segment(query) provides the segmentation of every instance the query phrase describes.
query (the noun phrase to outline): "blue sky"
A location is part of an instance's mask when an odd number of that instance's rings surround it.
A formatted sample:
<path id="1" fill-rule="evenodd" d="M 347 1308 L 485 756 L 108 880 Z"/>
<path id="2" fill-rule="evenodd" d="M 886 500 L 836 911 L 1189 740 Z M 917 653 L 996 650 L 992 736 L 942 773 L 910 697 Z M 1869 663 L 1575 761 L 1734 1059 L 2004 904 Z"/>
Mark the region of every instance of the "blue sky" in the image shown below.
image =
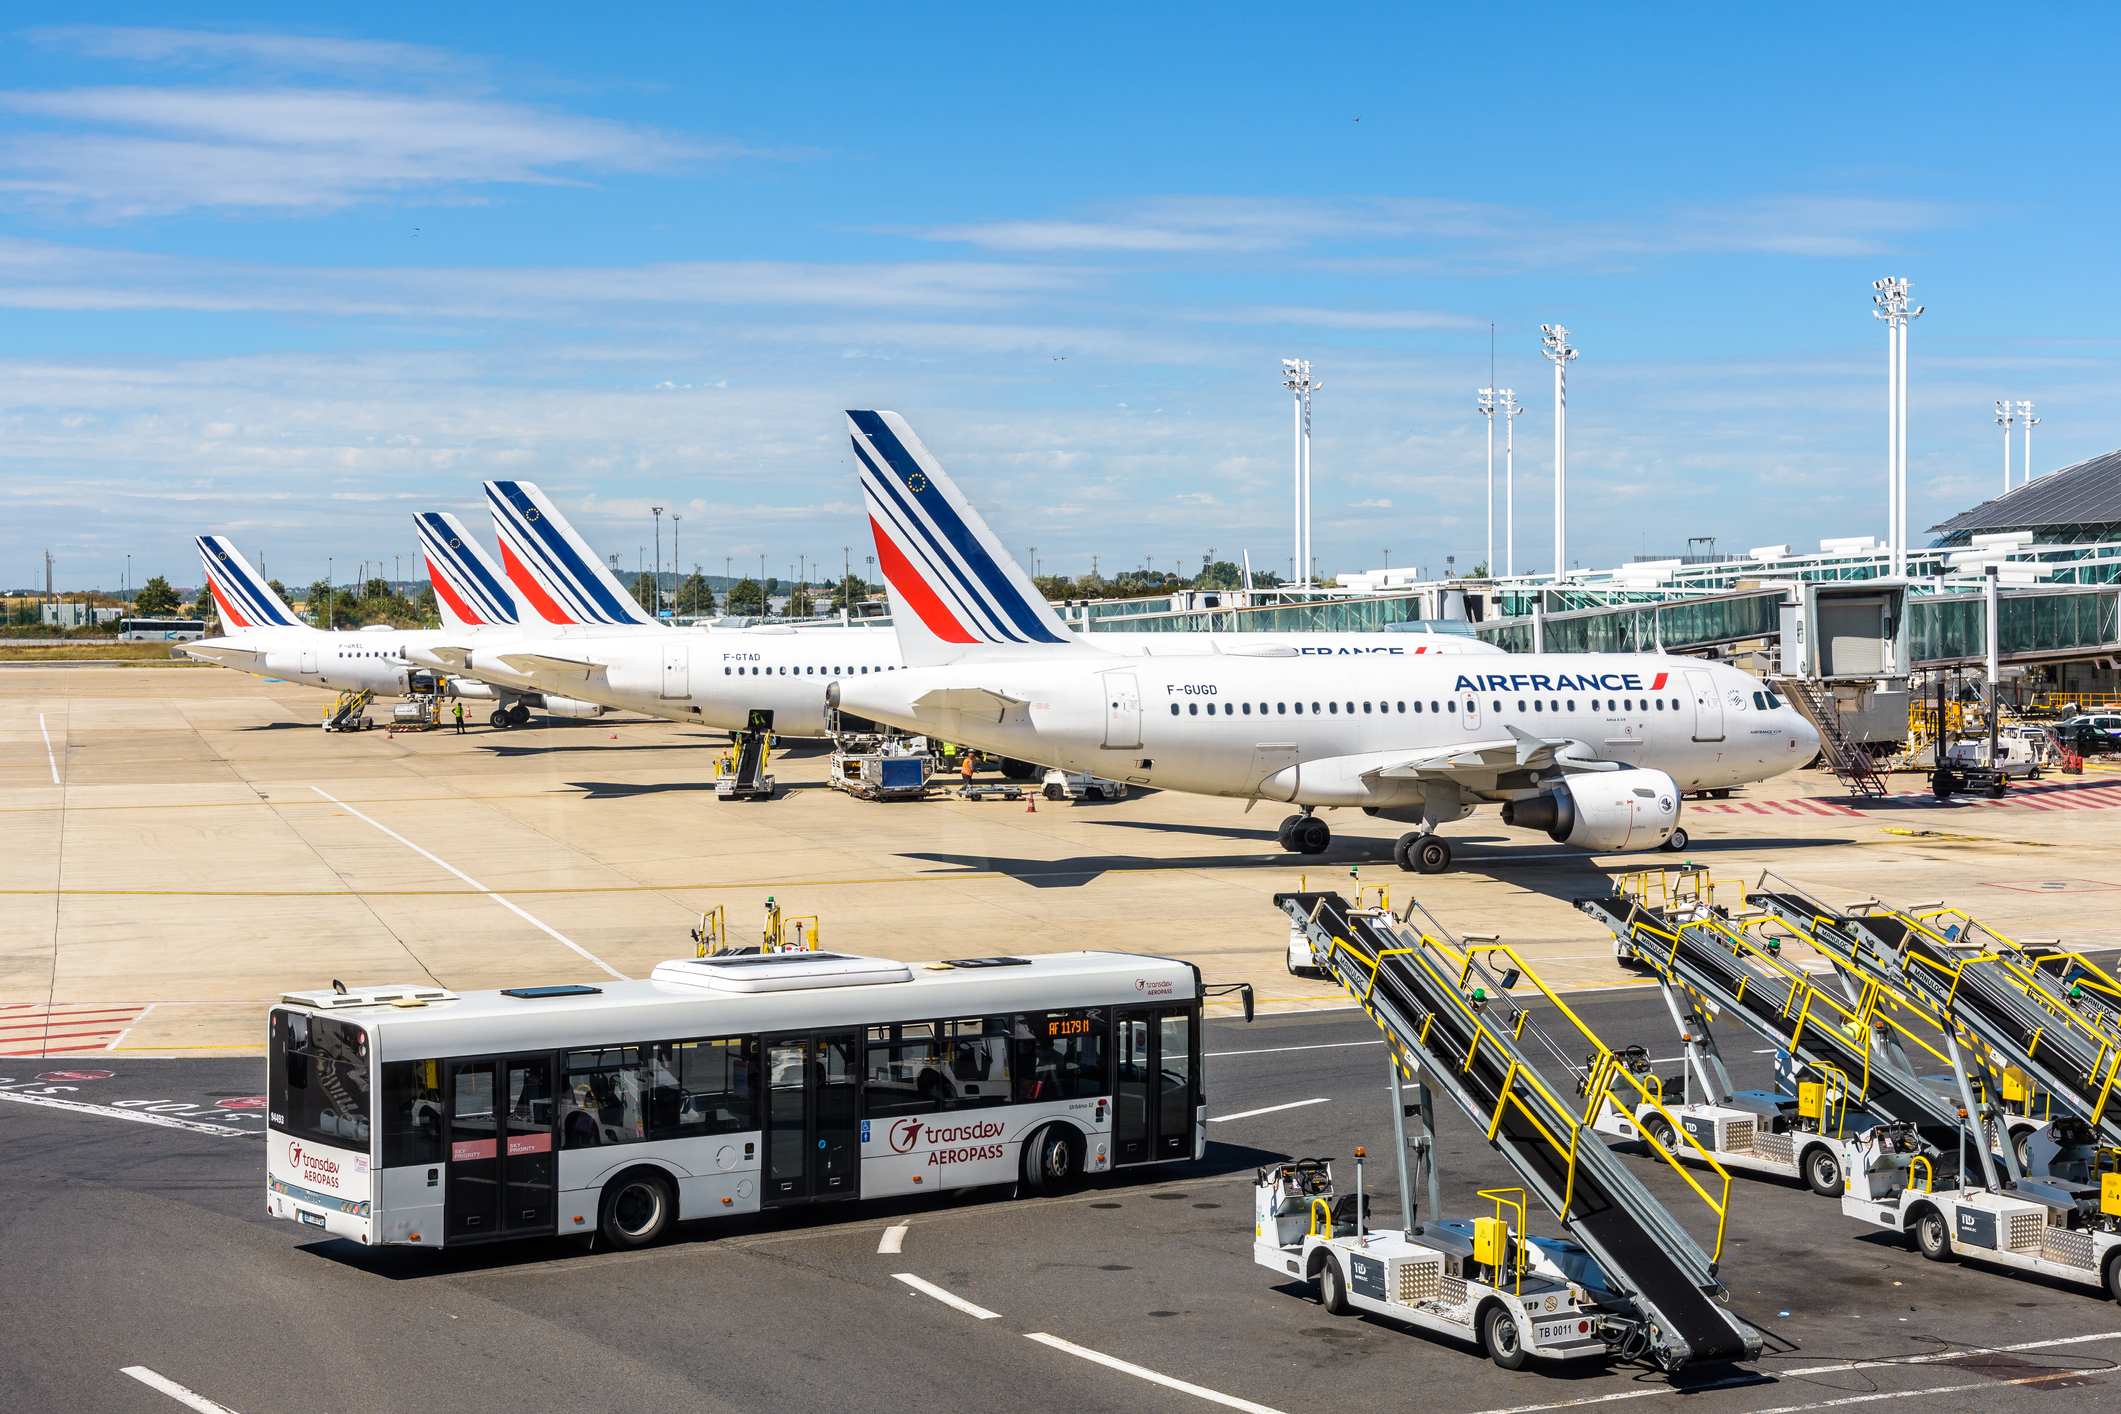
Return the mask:
<path id="1" fill-rule="evenodd" d="M 1518 568 L 1551 564 L 1551 377 L 1537 350 L 1542 321 L 1570 329 L 1570 559 L 1599 565 L 1713 535 L 1723 549 L 1883 531 L 1884 349 L 1869 282 L 1890 273 L 1914 280 L 1911 475 L 1918 530 L 2001 488 L 1996 398 L 2035 400 L 2038 471 L 2120 446 L 2109 252 L 2117 211 L 2104 148 L 2116 21 L 2096 7 L 1406 7 L 950 7 L 636 7 L 614 18 L 562 6 L 372 7 L 222 6 L 211 12 L 93 4 L 14 11 L 0 66 L 0 584 L 38 583 L 47 546 L 66 585 L 115 585 L 124 564 L 195 584 L 191 534 L 227 532 L 283 579 L 409 552 L 413 510 L 478 507 L 477 481 L 501 474 L 543 483 L 601 548 L 633 562 L 655 504 L 680 510 L 686 566 L 867 554 L 840 408 L 902 411 L 1018 551 L 1050 573 L 1235 557 L 1287 571 L 1290 421 L 1278 360 L 1315 361 L 1314 542 L 1326 571 L 1484 559 L 1484 439 L 1473 391 L 1487 382 L 1492 322 L 1499 383 L 1518 392 Z"/>

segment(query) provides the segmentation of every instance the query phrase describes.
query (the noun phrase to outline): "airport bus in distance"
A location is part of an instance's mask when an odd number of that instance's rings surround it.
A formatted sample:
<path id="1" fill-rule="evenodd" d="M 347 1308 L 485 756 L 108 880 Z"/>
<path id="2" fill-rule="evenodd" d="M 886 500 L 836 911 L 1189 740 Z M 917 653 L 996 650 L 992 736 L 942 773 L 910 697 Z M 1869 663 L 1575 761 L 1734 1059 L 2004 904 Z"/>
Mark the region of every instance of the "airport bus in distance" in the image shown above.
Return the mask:
<path id="1" fill-rule="evenodd" d="M 1014 1182 L 1036 1195 L 1063 1190 L 1084 1174 L 1202 1156 L 1206 1117 L 1200 1062 L 1201 976 L 1187 963 L 1117 952 L 913 964 L 835 953 L 720 955 L 660 963 L 647 980 L 458 993 L 408 985 L 289 993 L 268 1013 L 268 1212 L 367 1245 L 455 1246 L 518 1237 L 600 1234 L 617 1247 L 641 1247 L 680 1221 L 805 1205 Z"/>
<path id="2" fill-rule="evenodd" d="M 118 637 L 121 642 L 193 641 L 205 637 L 206 625 L 204 621 L 189 619 L 160 619 L 131 618 L 120 620 Z"/>

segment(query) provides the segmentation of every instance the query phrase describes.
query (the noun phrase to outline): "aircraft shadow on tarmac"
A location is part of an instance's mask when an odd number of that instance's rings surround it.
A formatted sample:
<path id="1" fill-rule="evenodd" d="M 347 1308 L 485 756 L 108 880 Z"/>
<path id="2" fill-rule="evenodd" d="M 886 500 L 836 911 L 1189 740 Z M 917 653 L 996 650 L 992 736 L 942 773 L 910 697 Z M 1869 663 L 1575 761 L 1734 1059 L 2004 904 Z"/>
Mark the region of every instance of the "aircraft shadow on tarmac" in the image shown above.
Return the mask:
<path id="1" fill-rule="evenodd" d="M 1155 870 L 1328 868 L 1360 864 L 1392 868 L 1392 839 L 1338 836 L 1326 852 L 1309 856 L 1286 853 L 1274 845 L 1272 835 L 1257 834 L 1259 853 L 1155 857 L 1107 854 L 1047 860 L 933 852 L 902 852 L 899 857 L 948 867 L 934 872 L 998 873 L 1038 888 L 1081 887 L 1106 873 Z M 1518 847 L 1487 848 L 1455 855 L 1454 872 L 1520 866 L 1534 870 L 1518 879 L 1527 888 L 1564 900 L 1584 895 L 1591 886 L 1586 882 L 1646 868 L 1676 865 L 1689 858 L 1723 852 L 1800 849 L 1851 842 L 1843 839 L 1756 839 L 1697 843 L 1680 855 L 1653 853 L 1636 856 L 1598 856 L 1583 852 L 1557 858 L 1555 845 L 1527 841 Z M 1494 836 L 1451 836 L 1453 847 L 1499 840 Z"/>
<path id="2" fill-rule="evenodd" d="M 405 1247 L 372 1248 L 339 1238 L 303 1244 L 305 1253 L 396 1282 L 509 1270 L 610 1255 L 614 1250 L 601 1242 L 586 1252 L 575 1237 L 554 1237 L 422 1251 Z M 893 1221 L 941 1210 L 1015 1202 L 1015 1184 L 1002 1183 L 951 1192 L 941 1196 L 907 1196 L 822 1204 L 730 1218 L 679 1223 L 657 1247 L 678 1248 L 717 1240 L 799 1232 L 808 1229 Z M 1223 1179 L 1293 1156 L 1245 1145 L 1210 1141 L 1204 1158 L 1184 1164 L 1155 1164 L 1091 1178 L 1064 1199 L 1031 1201 L 1089 1202 L 1118 1207 L 1135 1200 L 1177 1202 L 1202 1196 L 1158 1191 L 1175 1184 Z M 1217 1190 L 1220 1202 L 1196 1204 L 1230 1209 L 1233 1224 L 1248 1220 L 1249 1193 Z"/>

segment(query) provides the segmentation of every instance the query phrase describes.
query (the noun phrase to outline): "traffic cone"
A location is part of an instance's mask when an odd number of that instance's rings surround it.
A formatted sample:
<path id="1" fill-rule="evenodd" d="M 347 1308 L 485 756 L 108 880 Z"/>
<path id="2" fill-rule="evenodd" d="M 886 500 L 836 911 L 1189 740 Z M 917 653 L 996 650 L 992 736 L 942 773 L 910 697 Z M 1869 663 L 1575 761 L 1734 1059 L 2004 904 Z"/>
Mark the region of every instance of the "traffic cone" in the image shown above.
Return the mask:
<path id="1" fill-rule="evenodd" d="M 1026 813 L 1036 813 L 1036 809 L 1035 798 L 1027 803 Z"/>

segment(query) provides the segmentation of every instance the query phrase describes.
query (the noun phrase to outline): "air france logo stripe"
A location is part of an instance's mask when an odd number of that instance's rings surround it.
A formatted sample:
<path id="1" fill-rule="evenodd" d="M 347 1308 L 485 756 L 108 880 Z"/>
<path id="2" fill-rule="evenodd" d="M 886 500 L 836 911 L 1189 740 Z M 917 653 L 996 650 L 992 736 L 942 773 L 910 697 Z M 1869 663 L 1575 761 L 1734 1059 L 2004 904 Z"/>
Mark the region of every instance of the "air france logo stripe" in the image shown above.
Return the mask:
<path id="1" fill-rule="evenodd" d="M 490 482 L 486 487 L 494 512 L 496 528 L 501 532 L 505 551 L 512 545 L 520 562 L 510 565 L 511 578 L 529 593 L 533 588 L 526 570 L 536 570 L 536 587 L 546 592 L 535 596 L 558 609 L 558 623 L 609 623 L 609 616 L 598 612 L 593 599 L 583 595 L 580 583 L 568 573 L 550 541 L 537 529 L 537 509 L 513 483 Z M 565 600 L 563 609 L 549 595 Z"/>
<path id="2" fill-rule="evenodd" d="M 945 642 L 963 644 L 981 641 L 965 629 L 936 596 L 925 579 L 907 562 L 896 541 L 872 515 L 871 521 L 881 567 L 896 596 L 913 610 L 928 629 Z"/>
<path id="3" fill-rule="evenodd" d="M 653 622 L 641 610 L 609 585 L 599 569 L 584 559 L 586 551 L 529 488 L 519 483 L 502 481 L 485 483 L 498 527 L 524 561 L 539 568 L 547 586 L 568 601 L 574 621 L 621 625 Z"/>
<path id="4" fill-rule="evenodd" d="M 224 620 L 240 627 L 295 626 L 295 619 L 269 587 L 259 580 L 227 537 L 209 535 L 196 538 L 209 586 Z"/>
<path id="5" fill-rule="evenodd" d="M 1048 624 L 1049 610 L 1032 604 L 953 503 L 952 490 L 937 468 L 925 467 L 877 412 L 849 411 L 851 439 L 863 472 L 863 482 L 875 525 L 887 527 L 908 575 L 918 575 L 926 586 L 933 610 L 951 613 L 960 629 L 978 635 L 977 639 L 955 638 L 931 622 L 930 627 L 952 642 L 980 641 L 1026 643 L 1067 641 Z"/>
<path id="6" fill-rule="evenodd" d="M 437 592 L 446 598 L 457 615 L 467 623 L 512 624 L 518 622 L 514 601 L 494 568 L 459 522 L 446 513 L 429 512 L 416 514 L 416 524 Z"/>

